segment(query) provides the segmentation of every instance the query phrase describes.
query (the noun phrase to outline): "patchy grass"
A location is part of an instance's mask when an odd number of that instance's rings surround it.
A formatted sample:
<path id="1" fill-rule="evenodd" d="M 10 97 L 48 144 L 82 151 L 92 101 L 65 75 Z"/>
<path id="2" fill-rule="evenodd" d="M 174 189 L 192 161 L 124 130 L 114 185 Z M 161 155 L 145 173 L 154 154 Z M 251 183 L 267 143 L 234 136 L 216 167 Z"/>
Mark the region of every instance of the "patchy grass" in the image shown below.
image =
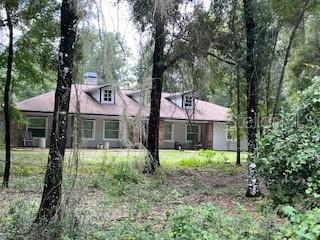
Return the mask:
<path id="1" fill-rule="evenodd" d="M 246 154 L 242 155 L 243 167 L 235 166 L 236 153 L 227 152 L 161 150 L 160 155 L 162 167 L 158 170 L 155 176 L 147 176 L 142 174 L 145 156 L 143 152 L 135 150 L 129 151 L 82 150 L 81 155 L 81 162 L 79 167 L 78 178 L 71 196 L 72 201 L 68 207 L 69 215 L 68 223 L 64 224 L 68 231 L 69 239 L 150 239 L 141 237 L 133 238 L 126 238 L 136 232 L 144 233 L 143 228 L 150 226 L 148 234 L 160 236 L 164 229 L 176 228 L 176 222 L 182 217 L 172 214 L 181 209 L 182 214 L 211 210 L 219 207 L 223 211 L 216 214 L 239 215 L 239 204 L 248 213 L 248 217 L 260 220 L 260 206 L 265 201 L 261 199 L 255 200 L 244 198 L 246 188 L 245 173 L 245 162 Z M 13 236 L 10 231 L 15 231 L 14 239 L 19 239 L 17 235 L 25 237 L 26 226 L 20 226 L 23 222 L 30 223 L 32 219 L 20 219 L 23 215 L 17 206 L 24 209 L 29 205 L 31 210 L 21 210 L 28 213 L 29 218 L 34 218 L 34 205 L 38 204 L 41 194 L 48 150 L 13 150 L 12 173 L 9 189 L 3 189 L 0 198 L 0 240 L 3 233 Z M 67 150 L 65 163 L 64 192 L 67 193 L 72 182 L 72 175 L 68 170 L 69 159 L 72 154 Z M 71 229 L 82 237 L 69 237 Z M 175 239 L 169 236 L 160 239 Z M 234 220 L 230 220 L 230 226 L 226 223 L 230 228 Z M 200 209 L 196 209 L 200 205 L 204 205 Z M 205 231 L 199 226 L 199 231 Z M 18 205 L 15 204 L 19 198 Z M 0 163 L 1 171 L 3 167 Z"/>

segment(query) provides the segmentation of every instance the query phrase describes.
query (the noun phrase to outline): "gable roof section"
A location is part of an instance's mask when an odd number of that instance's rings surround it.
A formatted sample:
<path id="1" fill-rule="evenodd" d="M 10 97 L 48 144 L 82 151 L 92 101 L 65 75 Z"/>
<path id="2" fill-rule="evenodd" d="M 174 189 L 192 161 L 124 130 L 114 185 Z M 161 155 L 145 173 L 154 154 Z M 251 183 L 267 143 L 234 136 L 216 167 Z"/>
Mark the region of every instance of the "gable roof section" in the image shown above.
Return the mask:
<path id="1" fill-rule="evenodd" d="M 99 115 L 120 116 L 124 114 L 124 110 L 127 116 L 137 116 L 140 109 L 139 103 L 129 96 L 136 91 L 128 90 L 121 90 L 115 94 L 115 104 L 102 104 L 96 101 L 88 92 L 92 92 L 97 86 L 81 84 L 72 84 L 69 112 L 74 114 L 76 103 L 76 91 L 77 89 L 80 101 L 80 108 L 81 114 L 94 115 Z M 190 117 L 192 120 L 207 121 L 217 121 L 224 122 L 228 121 L 228 108 L 204 101 L 196 100 L 195 109 L 194 113 L 188 117 L 186 110 L 178 106 L 168 99 L 174 94 L 162 92 L 160 118 L 186 120 Z M 30 98 L 16 103 L 16 107 L 20 110 L 26 112 L 39 112 L 52 113 L 54 108 L 54 102 L 55 90 L 47 93 Z M 147 117 L 148 113 L 144 112 L 143 116 Z"/>

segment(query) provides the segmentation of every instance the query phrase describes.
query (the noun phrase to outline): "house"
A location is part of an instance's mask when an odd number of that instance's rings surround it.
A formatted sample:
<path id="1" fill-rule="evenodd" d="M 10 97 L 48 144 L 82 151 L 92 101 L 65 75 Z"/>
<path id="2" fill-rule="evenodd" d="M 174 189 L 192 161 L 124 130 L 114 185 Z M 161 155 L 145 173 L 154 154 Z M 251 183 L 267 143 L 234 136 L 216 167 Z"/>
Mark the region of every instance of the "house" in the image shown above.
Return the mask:
<path id="1" fill-rule="evenodd" d="M 82 146 L 88 148 L 107 147 L 114 148 L 125 147 L 128 142 L 136 147 L 146 140 L 146 133 L 149 109 L 148 98 L 145 90 L 118 90 L 109 84 L 97 85 L 96 75 L 87 73 L 85 84 L 72 84 L 68 124 L 67 147 L 71 147 L 73 142 L 73 129 L 77 99 L 80 105 Z M 183 148 L 211 148 L 219 150 L 235 150 L 236 142 L 227 138 L 228 109 L 224 107 L 208 102 L 200 100 L 190 91 L 175 93 L 162 92 L 160 116 L 159 137 L 159 146 L 166 149 Z M 16 131 L 16 138 L 15 145 L 20 146 L 49 144 L 54 106 L 54 98 L 55 92 L 51 91 L 16 103 L 16 107 L 23 113 L 29 123 Z M 245 141 L 242 142 L 242 149 L 246 149 Z"/>

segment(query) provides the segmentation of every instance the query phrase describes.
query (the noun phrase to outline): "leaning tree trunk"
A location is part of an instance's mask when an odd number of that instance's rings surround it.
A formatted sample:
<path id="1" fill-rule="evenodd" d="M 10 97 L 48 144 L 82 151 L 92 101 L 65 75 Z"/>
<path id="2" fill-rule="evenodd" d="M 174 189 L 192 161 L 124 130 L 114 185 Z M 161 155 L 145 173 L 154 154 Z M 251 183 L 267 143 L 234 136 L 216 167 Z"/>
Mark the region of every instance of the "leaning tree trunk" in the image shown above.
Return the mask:
<path id="1" fill-rule="evenodd" d="M 3 187 L 8 187 L 9 185 L 10 169 L 11 162 L 10 135 L 10 110 L 9 112 L 10 104 L 10 89 L 12 77 L 13 52 L 13 28 L 11 18 L 11 14 L 7 9 L 6 13 L 7 17 L 7 24 L 9 31 L 9 43 L 8 50 L 7 69 L 7 73 L 5 86 L 4 97 L 4 107 L 5 129 L 5 166 L 3 180 Z"/>
<path id="2" fill-rule="evenodd" d="M 60 217 L 60 206 L 62 193 L 61 189 L 62 185 L 63 163 L 67 137 L 67 127 L 69 106 L 73 75 L 73 61 L 75 42 L 77 21 L 76 8 L 76 1 L 70 0 L 63 0 L 61 8 L 61 36 L 59 53 L 58 76 L 57 85 L 55 95 L 54 113 L 50 143 L 50 147 L 43 191 L 40 207 L 35 222 L 37 223 L 42 222 L 47 225 L 56 216 Z"/>
<path id="3" fill-rule="evenodd" d="M 309 0 L 305 1 L 304 6 L 301 11 L 297 18 L 293 28 L 290 36 L 288 45 L 286 49 L 284 60 L 282 67 L 278 85 L 277 90 L 275 102 L 272 117 L 272 125 L 274 122 L 275 118 L 277 115 L 280 109 L 280 101 L 282 90 L 284 78 L 286 70 L 286 66 L 287 66 L 290 55 L 291 50 L 294 39 L 295 39 L 296 33 L 303 19 L 309 3 Z"/>
<path id="4" fill-rule="evenodd" d="M 253 0 L 243 0 L 244 6 L 244 16 L 247 42 L 246 65 L 245 69 L 246 73 L 247 85 L 247 123 L 248 145 L 248 150 L 249 154 L 248 161 L 249 165 L 248 170 L 249 170 L 248 181 L 248 187 L 246 195 L 248 197 L 256 197 L 260 196 L 259 184 L 256 172 L 256 166 L 253 162 L 254 158 L 254 153 L 256 145 L 256 124 L 257 102 L 256 90 L 257 88 L 257 76 L 255 72 L 254 58 L 255 44 L 255 32 L 254 11 Z"/>
<path id="5" fill-rule="evenodd" d="M 154 41 L 155 41 L 153 57 L 152 83 L 151 97 L 151 101 L 149 119 L 148 134 L 147 147 L 149 154 L 148 160 L 146 164 L 145 172 L 150 173 L 154 173 L 157 166 L 160 166 L 159 155 L 159 132 L 160 112 L 161 98 L 163 78 L 164 73 L 165 69 L 164 62 L 165 31 L 164 30 L 165 25 L 163 17 L 156 8 L 155 21 L 155 26 Z"/>

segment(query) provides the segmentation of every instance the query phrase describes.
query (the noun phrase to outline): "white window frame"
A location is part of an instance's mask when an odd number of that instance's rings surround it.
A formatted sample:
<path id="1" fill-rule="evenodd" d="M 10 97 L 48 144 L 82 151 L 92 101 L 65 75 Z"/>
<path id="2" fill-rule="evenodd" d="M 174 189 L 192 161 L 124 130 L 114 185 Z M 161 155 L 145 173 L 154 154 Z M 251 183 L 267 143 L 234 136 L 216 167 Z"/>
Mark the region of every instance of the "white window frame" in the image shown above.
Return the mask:
<path id="1" fill-rule="evenodd" d="M 173 142 L 174 140 L 174 123 L 172 122 L 164 122 L 164 141 L 167 142 Z M 169 139 L 165 139 L 165 124 L 171 124 L 171 138 Z"/>
<path id="2" fill-rule="evenodd" d="M 108 103 L 113 103 L 113 90 L 111 89 L 104 89 L 103 92 L 103 102 Z M 108 100 L 106 100 L 106 94 L 108 99 L 110 97 L 110 101 Z M 109 92 L 110 94 L 110 96 L 108 96 Z"/>
<path id="3" fill-rule="evenodd" d="M 29 129 L 42 129 L 44 128 L 34 127 L 29 127 L 29 121 L 30 123 L 29 119 L 45 119 L 45 137 L 34 137 L 32 136 L 33 139 L 47 138 L 48 122 L 47 117 L 41 116 L 33 116 L 31 117 L 27 117 L 28 124 L 26 126 L 26 132 L 29 132 Z"/>
<path id="4" fill-rule="evenodd" d="M 81 119 L 81 135 L 82 139 L 87 140 L 95 140 L 95 133 L 96 125 L 96 121 L 92 119 Z M 92 132 L 93 130 L 93 136 L 92 138 L 88 138 L 84 137 L 83 130 L 91 130 L 89 129 L 83 129 L 83 121 L 89 121 L 93 122 L 93 127 Z"/>
<path id="5" fill-rule="evenodd" d="M 118 141 L 120 139 L 121 127 L 121 122 L 119 120 L 115 119 L 105 119 L 103 122 L 103 140 L 112 141 Z M 105 138 L 105 122 L 119 122 L 118 138 Z"/>
<path id="6" fill-rule="evenodd" d="M 194 99 L 193 96 L 189 95 L 184 95 L 183 102 L 184 100 L 184 107 L 187 108 L 193 108 L 194 103 Z M 190 101 L 191 105 L 188 104 L 188 107 L 186 103 L 187 103 L 187 99 L 189 99 L 190 97 L 191 103 Z"/>
<path id="7" fill-rule="evenodd" d="M 199 123 L 194 123 L 190 124 L 186 123 L 185 126 L 185 141 L 190 143 L 191 142 L 194 140 L 189 140 L 187 139 L 188 131 L 188 125 L 189 125 L 196 126 L 194 125 L 198 126 L 198 141 L 201 141 L 200 136 L 201 138 L 201 124 Z"/>

